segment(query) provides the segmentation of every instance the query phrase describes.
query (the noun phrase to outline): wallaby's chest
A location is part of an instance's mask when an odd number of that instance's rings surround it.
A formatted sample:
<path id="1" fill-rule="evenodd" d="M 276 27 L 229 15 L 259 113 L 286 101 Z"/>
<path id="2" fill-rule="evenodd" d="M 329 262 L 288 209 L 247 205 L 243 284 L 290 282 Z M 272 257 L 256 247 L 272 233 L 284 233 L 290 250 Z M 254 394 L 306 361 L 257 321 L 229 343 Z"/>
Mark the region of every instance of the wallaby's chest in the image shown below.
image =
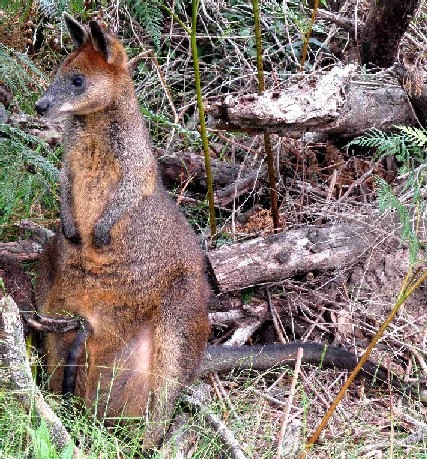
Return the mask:
<path id="1" fill-rule="evenodd" d="M 82 236 L 90 234 L 93 230 L 94 224 L 98 220 L 122 176 L 120 165 L 114 156 L 109 145 L 97 137 L 80 136 L 79 140 L 70 149 L 67 153 L 67 161 L 69 161 L 71 176 L 71 188 L 74 217 Z"/>

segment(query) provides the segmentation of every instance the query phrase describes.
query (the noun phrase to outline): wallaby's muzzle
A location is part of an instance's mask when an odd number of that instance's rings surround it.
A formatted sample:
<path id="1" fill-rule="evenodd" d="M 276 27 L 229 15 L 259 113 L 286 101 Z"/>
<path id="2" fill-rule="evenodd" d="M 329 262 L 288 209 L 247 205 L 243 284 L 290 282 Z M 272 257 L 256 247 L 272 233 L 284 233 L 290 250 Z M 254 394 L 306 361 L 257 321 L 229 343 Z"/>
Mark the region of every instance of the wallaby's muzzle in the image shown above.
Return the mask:
<path id="1" fill-rule="evenodd" d="M 45 115 L 48 111 L 50 104 L 49 98 L 44 96 L 43 96 L 36 102 L 35 106 L 36 112 L 40 115 Z"/>

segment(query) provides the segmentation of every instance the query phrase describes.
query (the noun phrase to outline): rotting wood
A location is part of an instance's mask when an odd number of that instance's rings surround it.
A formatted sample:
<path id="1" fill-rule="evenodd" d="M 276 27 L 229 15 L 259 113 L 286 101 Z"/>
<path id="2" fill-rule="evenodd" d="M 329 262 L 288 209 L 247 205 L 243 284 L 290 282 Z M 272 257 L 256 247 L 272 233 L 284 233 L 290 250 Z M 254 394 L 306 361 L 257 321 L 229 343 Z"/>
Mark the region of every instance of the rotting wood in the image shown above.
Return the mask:
<path id="1" fill-rule="evenodd" d="M 375 234 L 369 232 L 365 226 L 345 223 L 339 223 L 326 227 L 319 227 L 311 226 L 288 231 L 275 235 L 264 237 L 260 237 L 244 242 L 228 245 L 209 253 L 209 257 L 220 292 L 226 292 L 241 289 L 256 285 L 274 282 L 311 272 L 332 270 L 349 266 L 357 261 L 369 247 L 375 238 Z"/>
<path id="2" fill-rule="evenodd" d="M 396 75 L 399 82 L 405 90 L 417 117 L 421 124 L 425 126 L 427 122 L 427 74 L 415 63 L 399 63 L 394 64 L 393 70 Z"/>
<path id="3" fill-rule="evenodd" d="M 37 260 L 42 252 L 43 248 L 41 244 L 33 240 L 29 239 L 30 240 L 23 240 L 12 242 L 6 242 L 0 243 L 0 257 L 5 256 L 11 256 L 15 257 L 18 261 L 33 261 Z"/>
<path id="4" fill-rule="evenodd" d="M 308 131 L 346 137 L 354 137 L 373 127 L 384 130 L 389 130 L 395 125 L 414 125 L 416 120 L 406 94 L 397 81 L 389 76 L 388 79 L 357 75 L 355 65 L 349 65 L 345 67 L 335 67 L 328 73 L 295 78 L 282 90 L 266 91 L 263 95 L 253 94 L 238 96 L 229 95 L 224 97 L 211 99 L 205 109 L 215 120 L 218 128 L 230 130 L 243 130 L 257 132 L 270 132 L 289 137 L 299 137 Z"/>

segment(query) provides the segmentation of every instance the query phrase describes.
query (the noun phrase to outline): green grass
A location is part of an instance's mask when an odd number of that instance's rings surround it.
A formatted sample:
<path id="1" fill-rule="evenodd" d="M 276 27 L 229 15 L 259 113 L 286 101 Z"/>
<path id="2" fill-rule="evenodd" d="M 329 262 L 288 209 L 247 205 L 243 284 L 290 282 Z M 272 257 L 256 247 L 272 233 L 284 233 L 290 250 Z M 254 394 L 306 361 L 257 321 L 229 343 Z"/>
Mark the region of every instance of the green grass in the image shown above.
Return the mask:
<path id="1" fill-rule="evenodd" d="M 374 391 L 361 398 L 348 394 L 318 444 L 309 454 L 308 458 L 331 459 L 370 457 L 365 455 L 375 449 L 382 450 L 384 457 L 421 459 L 427 457 L 427 447 L 425 439 L 421 438 L 415 443 L 404 446 L 410 434 L 424 421 L 418 406 L 404 400 L 403 405 L 394 400 L 395 417 L 390 417 L 388 394 L 381 393 L 380 400 Z M 282 372 L 277 370 L 261 373 L 246 370 L 233 372 L 220 379 L 230 401 L 216 399 L 205 406 L 206 410 L 217 414 L 234 434 L 248 459 L 271 459 L 275 457 L 277 440 L 293 371 L 287 371 L 283 379 L 272 389 L 268 389 Z M 65 403 L 58 397 L 44 394 L 87 459 L 112 458 L 133 459 L 142 455 L 141 440 L 144 433 L 143 419 L 119 423 L 111 427 L 95 419 L 91 412 L 81 409 L 75 401 Z M 0 395 L 0 458 L 45 459 L 71 459 L 72 445 L 60 452 L 55 451 L 45 425 L 23 410 L 10 392 L 2 391 Z M 295 457 L 324 412 L 325 408 L 319 401 L 319 393 L 325 399 L 333 397 L 342 382 L 334 370 L 322 371 L 314 369 L 308 372 L 303 383 L 298 383 L 287 431 L 283 457 Z M 225 446 L 200 413 L 190 413 L 181 403 L 176 410 L 176 416 L 184 421 L 178 432 L 192 447 L 192 454 L 184 457 L 202 459 L 219 459 L 230 457 Z M 173 439 L 152 455 L 152 459 L 173 459 L 178 457 L 177 441 Z M 272 397 L 276 402 L 267 399 L 264 395 Z M 307 377 L 311 382 L 307 387 Z M 391 424 L 395 430 L 391 434 Z"/>

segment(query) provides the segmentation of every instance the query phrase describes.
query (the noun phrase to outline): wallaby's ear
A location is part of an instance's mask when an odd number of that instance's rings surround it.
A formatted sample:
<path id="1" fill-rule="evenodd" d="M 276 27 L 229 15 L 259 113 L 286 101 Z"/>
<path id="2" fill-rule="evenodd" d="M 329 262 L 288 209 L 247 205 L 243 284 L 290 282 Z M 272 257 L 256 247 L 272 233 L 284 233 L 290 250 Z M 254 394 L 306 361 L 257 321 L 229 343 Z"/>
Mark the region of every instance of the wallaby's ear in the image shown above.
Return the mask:
<path id="1" fill-rule="evenodd" d="M 103 30 L 97 21 L 91 21 L 89 23 L 90 31 L 91 29 L 92 42 L 94 46 L 98 51 L 102 53 L 107 62 L 111 64 L 113 59 L 112 54 L 112 46 L 111 41 L 107 34 Z"/>
<path id="2" fill-rule="evenodd" d="M 76 48 L 80 47 L 89 39 L 88 33 L 84 27 L 77 21 L 67 13 L 64 11 L 63 16 L 64 20 L 73 42 Z"/>

